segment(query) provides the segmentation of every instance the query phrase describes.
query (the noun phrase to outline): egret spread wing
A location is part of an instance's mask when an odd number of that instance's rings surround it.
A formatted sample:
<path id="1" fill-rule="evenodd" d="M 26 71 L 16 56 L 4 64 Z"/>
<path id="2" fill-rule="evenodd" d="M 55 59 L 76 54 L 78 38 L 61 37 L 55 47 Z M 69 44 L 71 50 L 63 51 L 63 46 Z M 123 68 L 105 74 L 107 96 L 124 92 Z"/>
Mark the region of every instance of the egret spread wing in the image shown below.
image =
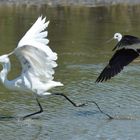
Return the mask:
<path id="1" fill-rule="evenodd" d="M 105 81 L 118 74 L 123 68 L 125 66 L 132 62 L 133 60 L 139 56 L 139 52 L 138 54 L 137 50 L 129 49 L 121 49 L 117 51 L 116 52 L 112 57 L 109 62 L 109 63 L 103 70 L 97 79 L 96 82 L 100 82 Z"/>
<path id="2" fill-rule="evenodd" d="M 48 27 L 49 21 L 47 22 L 45 22 L 46 18 L 42 19 L 42 17 L 39 17 L 37 20 L 27 32 L 19 42 L 17 48 L 15 49 L 22 47 L 26 45 L 31 46 L 32 46 L 39 49 L 40 50 L 41 50 L 48 55 L 51 59 L 56 60 L 57 58 L 57 54 L 52 51 L 47 45 L 49 42 L 48 38 L 47 40 L 48 31 L 44 29 L 46 29 Z"/>
<path id="3" fill-rule="evenodd" d="M 37 20 L 27 32 L 19 42 L 17 47 L 14 51 L 15 56 L 16 55 L 20 62 L 22 66 L 22 73 L 28 73 L 32 74 L 36 79 L 37 77 L 39 81 L 43 82 L 47 82 L 48 80 L 52 80 L 53 78 L 54 71 L 53 68 L 57 66 L 57 63 L 54 61 L 57 60 L 57 54 L 52 51 L 47 44 L 48 44 L 49 40 L 46 38 L 48 33 L 45 29 L 48 27 L 49 21 L 47 22 L 45 22 L 45 18 L 39 17 Z"/>
<path id="4" fill-rule="evenodd" d="M 15 52 L 16 55 L 20 61 L 22 65 L 22 73 L 30 72 L 31 73 L 36 77 L 42 82 L 47 82 L 48 80 L 52 80 L 53 78 L 52 76 L 54 73 L 53 67 L 54 69 L 57 65 L 55 61 L 48 56 L 49 55 L 44 52 L 45 51 L 39 50 L 39 49 L 32 46 L 24 45 L 26 46 L 21 47 L 16 49 Z"/>
<path id="5" fill-rule="evenodd" d="M 48 44 L 49 42 L 50 41 L 46 38 L 48 34 L 48 32 L 44 30 L 48 27 L 49 21 L 46 22 L 46 18 L 42 19 L 42 17 L 39 17 L 36 21 L 32 26 L 26 33 L 19 42 L 18 45 L 18 47 L 25 46 L 23 45 L 28 45 L 34 41 L 36 42 L 40 42 L 44 44 Z"/>

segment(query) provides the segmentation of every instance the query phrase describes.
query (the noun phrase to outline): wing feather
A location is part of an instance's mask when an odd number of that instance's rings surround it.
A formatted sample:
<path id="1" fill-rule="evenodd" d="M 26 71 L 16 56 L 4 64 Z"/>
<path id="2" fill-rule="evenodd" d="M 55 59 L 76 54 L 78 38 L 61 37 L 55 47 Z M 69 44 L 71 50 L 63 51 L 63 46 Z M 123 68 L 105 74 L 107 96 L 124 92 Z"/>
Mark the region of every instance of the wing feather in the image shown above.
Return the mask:
<path id="1" fill-rule="evenodd" d="M 14 53 L 15 53 L 15 54 L 19 60 L 22 66 L 22 73 L 30 72 L 31 73 L 37 77 L 41 80 L 44 81 L 48 80 L 52 80 L 53 78 L 54 71 L 53 68 L 54 68 L 58 65 L 57 64 L 54 60 L 50 59 L 50 58 L 46 53 L 41 50 L 39 50 L 39 49 L 32 46 L 24 45 L 26 46 L 21 47 L 16 49 Z"/>
<path id="2" fill-rule="evenodd" d="M 20 62 L 22 67 L 22 72 L 23 74 L 34 75 L 32 76 L 39 80 L 37 81 L 43 82 L 47 82 L 53 79 L 54 69 L 57 65 L 57 63 L 55 62 L 57 59 L 57 54 L 50 49 L 48 45 L 47 45 L 49 41 L 47 38 L 48 32 L 45 30 L 48 26 L 49 22 L 50 21 L 46 22 L 46 18 L 39 17 L 37 20 L 27 32 L 19 42 L 17 47 L 14 51 L 15 56 L 16 55 Z M 30 79 L 32 77 L 31 75 Z"/>
<path id="3" fill-rule="evenodd" d="M 107 80 L 121 72 L 122 69 L 123 71 L 124 66 L 126 66 L 130 63 L 136 58 L 139 56 L 139 52 L 136 52 L 139 50 L 128 49 L 122 48 L 124 49 L 117 50 L 110 60 L 109 63 L 103 70 L 97 79 L 96 82 L 100 82 L 107 81 Z"/>

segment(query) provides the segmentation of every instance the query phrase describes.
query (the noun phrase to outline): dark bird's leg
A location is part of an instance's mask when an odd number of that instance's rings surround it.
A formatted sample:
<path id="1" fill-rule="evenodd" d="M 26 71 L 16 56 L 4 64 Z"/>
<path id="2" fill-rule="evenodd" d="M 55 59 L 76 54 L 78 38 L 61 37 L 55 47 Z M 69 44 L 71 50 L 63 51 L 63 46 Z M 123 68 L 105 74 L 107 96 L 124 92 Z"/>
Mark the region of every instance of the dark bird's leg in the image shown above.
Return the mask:
<path id="1" fill-rule="evenodd" d="M 26 118 L 34 115 L 39 114 L 43 112 L 43 109 L 38 99 L 36 98 L 38 97 L 35 98 L 39 106 L 40 110 L 34 113 L 32 113 L 23 117 L 23 119 L 27 119 Z"/>
<path id="2" fill-rule="evenodd" d="M 86 103 L 81 103 L 77 104 L 74 102 L 72 100 L 62 93 L 54 93 L 51 95 L 58 95 L 62 96 L 67 100 L 75 107 L 82 107 L 88 105 L 88 103 L 94 103 L 101 113 L 105 115 L 110 119 L 113 119 L 113 117 L 106 113 L 102 111 L 98 104 L 94 101 L 86 101 Z"/>

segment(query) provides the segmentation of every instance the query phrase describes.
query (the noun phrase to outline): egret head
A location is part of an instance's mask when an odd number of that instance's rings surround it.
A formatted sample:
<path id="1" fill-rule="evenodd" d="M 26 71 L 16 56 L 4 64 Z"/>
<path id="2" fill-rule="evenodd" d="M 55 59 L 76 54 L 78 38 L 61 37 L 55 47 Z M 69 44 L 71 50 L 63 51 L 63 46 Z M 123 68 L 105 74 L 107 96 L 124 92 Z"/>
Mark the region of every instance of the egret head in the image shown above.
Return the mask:
<path id="1" fill-rule="evenodd" d="M 5 54 L 0 56 L 0 63 L 3 64 L 10 63 L 10 61 L 9 56 L 13 54 L 13 52 L 8 53 L 10 54 Z"/>
<path id="2" fill-rule="evenodd" d="M 3 68 L 6 68 L 8 72 L 9 71 L 11 70 L 11 65 L 10 60 L 8 56 L 9 56 L 9 54 L 5 54 L 5 55 L 0 56 L 0 64 L 2 64 Z"/>
<path id="3" fill-rule="evenodd" d="M 9 62 L 9 59 L 7 54 L 3 55 L 1 55 L 0 58 L 0 63 L 3 64 Z"/>
<path id="4" fill-rule="evenodd" d="M 10 55 L 6 54 L 1 56 L 0 57 L 0 65 L 1 63 L 3 68 L 0 72 L 0 80 L 3 84 L 7 76 L 7 73 L 11 70 L 11 66 L 9 57 L 8 56 Z"/>
<path id="5" fill-rule="evenodd" d="M 9 58 L 7 54 L 0 56 L 0 63 L 3 64 L 8 63 L 9 62 Z"/>
<path id="6" fill-rule="evenodd" d="M 122 35 L 119 33 L 115 33 L 113 38 L 118 40 L 118 42 L 122 39 Z"/>

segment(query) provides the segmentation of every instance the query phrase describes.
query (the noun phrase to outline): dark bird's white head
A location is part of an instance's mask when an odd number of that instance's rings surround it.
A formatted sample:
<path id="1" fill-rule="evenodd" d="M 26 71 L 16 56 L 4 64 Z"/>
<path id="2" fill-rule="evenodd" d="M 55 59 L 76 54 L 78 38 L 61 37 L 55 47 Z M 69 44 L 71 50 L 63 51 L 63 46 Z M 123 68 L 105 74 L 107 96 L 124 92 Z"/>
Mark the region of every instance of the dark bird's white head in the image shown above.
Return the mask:
<path id="1" fill-rule="evenodd" d="M 113 38 L 118 40 L 118 42 L 122 39 L 122 35 L 119 33 L 115 33 Z"/>

